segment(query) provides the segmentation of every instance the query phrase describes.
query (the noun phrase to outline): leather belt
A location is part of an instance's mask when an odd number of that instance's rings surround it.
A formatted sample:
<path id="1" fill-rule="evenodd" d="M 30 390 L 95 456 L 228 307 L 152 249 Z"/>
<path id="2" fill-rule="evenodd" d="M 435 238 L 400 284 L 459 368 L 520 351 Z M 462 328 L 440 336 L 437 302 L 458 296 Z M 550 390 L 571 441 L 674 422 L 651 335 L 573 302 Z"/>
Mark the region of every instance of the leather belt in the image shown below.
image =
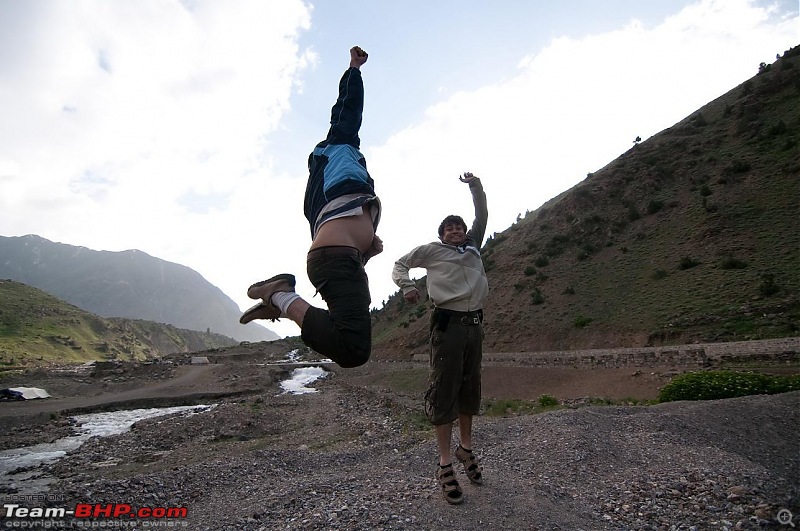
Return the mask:
<path id="1" fill-rule="evenodd" d="M 449 315 L 451 318 L 456 320 L 465 326 L 476 326 L 481 324 L 483 320 L 483 311 L 481 310 L 466 312 L 462 312 L 440 308 L 436 308 L 434 311 Z"/>

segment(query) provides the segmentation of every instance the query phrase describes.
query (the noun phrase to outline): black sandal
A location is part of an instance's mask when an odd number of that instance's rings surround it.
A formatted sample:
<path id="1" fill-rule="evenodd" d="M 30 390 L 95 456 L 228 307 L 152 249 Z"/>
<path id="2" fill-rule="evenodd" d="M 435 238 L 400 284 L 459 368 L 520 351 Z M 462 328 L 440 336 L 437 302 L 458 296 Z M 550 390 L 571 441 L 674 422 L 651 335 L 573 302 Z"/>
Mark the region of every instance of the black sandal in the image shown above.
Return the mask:
<path id="1" fill-rule="evenodd" d="M 446 501 L 451 504 L 460 504 L 463 500 L 463 492 L 456 478 L 451 464 L 437 467 L 436 478 L 439 483 Z"/>

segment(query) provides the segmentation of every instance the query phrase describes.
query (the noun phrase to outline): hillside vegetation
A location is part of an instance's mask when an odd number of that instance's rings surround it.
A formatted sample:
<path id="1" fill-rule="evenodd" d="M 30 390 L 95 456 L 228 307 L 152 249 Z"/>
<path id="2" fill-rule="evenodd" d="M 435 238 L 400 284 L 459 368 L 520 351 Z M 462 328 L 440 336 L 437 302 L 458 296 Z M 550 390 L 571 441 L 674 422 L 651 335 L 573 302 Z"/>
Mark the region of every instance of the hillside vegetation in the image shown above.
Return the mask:
<path id="1" fill-rule="evenodd" d="M 523 214 L 512 227 L 490 236 L 481 252 L 491 288 L 486 307 L 486 351 L 536 351 L 628 347 L 789 337 L 798 335 L 800 318 L 800 148 L 800 47 L 794 47 L 772 65 L 762 64 L 754 77 L 665 130 L 640 143 L 569 190 L 534 211 Z M 377 358 L 406 357 L 426 350 L 430 300 L 411 306 L 397 292 L 373 317 L 375 350 Z M 534 174 L 523 177 L 532 180 L 548 177 Z M 490 203 L 490 212 L 502 206 Z M 424 293 L 424 278 L 418 283 Z"/>
<path id="2" fill-rule="evenodd" d="M 218 334 L 181 329 L 168 325 L 147 321 L 116 318 L 102 318 L 71 305 L 35 288 L 9 280 L 0 280 L 0 370 L 12 367 L 78 363 L 95 360 L 146 360 L 172 353 L 198 351 L 238 344 L 235 340 Z"/>

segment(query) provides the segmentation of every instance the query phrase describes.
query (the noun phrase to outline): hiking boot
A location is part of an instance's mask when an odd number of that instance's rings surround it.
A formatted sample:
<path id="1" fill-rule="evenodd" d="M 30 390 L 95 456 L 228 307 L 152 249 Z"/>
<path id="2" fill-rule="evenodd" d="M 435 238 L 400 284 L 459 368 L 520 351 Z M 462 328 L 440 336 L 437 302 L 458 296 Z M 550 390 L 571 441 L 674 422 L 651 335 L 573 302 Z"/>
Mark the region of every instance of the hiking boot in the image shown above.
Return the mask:
<path id="1" fill-rule="evenodd" d="M 271 305 L 270 299 L 273 294 L 277 292 L 294 292 L 296 282 L 293 274 L 279 274 L 269 279 L 252 284 L 248 289 L 247 294 L 251 299 L 262 299 L 266 304 Z"/>
<path id="2" fill-rule="evenodd" d="M 255 319 L 269 319 L 275 322 L 280 316 L 280 309 L 270 303 L 261 302 L 253 306 L 243 313 L 239 320 L 240 324 L 246 324 Z"/>
<path id="3" fill-rule="evenodd" d="M 246 324 L 255 319 L 267 319 L 275 321 L 281 316 L 281 310 L 271 302 L 271 298 L 274 293 L 281 292 L 294 292 L 295 283 L 295 277 L 290 274 L 279 274 L 269 279 L 252 284 L 248 289 L 248 297 L 255 299 L 261 298 L 262 302 L 253 306 L 243 313 L 239 320 L 240 324 Z"/>

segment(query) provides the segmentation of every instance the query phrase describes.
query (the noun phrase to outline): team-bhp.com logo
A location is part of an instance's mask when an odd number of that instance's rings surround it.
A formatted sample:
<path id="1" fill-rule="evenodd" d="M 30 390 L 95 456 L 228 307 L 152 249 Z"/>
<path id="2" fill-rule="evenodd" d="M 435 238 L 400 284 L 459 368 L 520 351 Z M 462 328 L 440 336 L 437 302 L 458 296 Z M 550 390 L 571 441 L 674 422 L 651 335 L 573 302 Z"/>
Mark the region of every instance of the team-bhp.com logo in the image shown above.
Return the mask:
<path id="1" fill-rule="evenodd" d="M 53 523 L 53 527 L 65 527 L 57 525 L 59 519 L 70 519 L 79 527 L 94 527 L 98 519 L 111 519 L 117 521 L 116 525 L 105 525 L 101 527 L 124 527 L 127 520 L 132 524 L 134 520 L 140 525 L 145 524 L 139 520 L 150 520 L 148 527 L 160 527 L 169 522 L 169 527 L 186 526 L 185 520 L 188 515 L 188 507 L 134 507 L 129 504 L 95 504 L 79 503 L 72 509 L 61 507 L 24 507 L 18 504 L 10 503 L 5 503 L 3 507 L 5 511 L 5 521 L 2 527 L 28 528 L 41 526 L 31 525 L 33 519 L 37 519 L 42 523 L 47 520 Z M 25 522 L 8 519 L 25 519 Z"/>

